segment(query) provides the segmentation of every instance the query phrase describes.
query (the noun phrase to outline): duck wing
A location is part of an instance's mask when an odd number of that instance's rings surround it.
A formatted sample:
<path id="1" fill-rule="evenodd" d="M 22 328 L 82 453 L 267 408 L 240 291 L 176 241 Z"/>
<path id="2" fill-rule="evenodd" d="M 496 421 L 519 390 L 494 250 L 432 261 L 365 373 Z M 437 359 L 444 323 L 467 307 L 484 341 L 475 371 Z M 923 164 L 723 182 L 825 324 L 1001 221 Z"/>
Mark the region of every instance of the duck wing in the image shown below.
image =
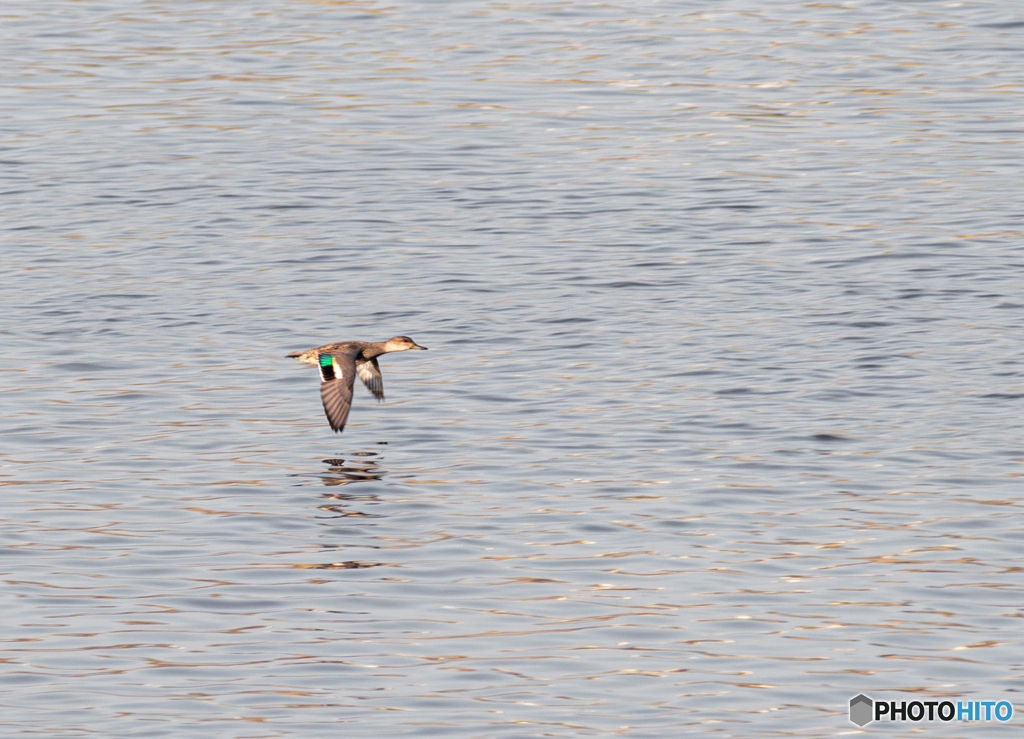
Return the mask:
<path id="1" fill-rule="evenodd" d="M 329 354 L 319 354 L 318 359 L 322 382 L 320 392 L 325 412 L 331 428 L 336 432 L 341 432 L 345 426 L 350 409 L 353 392 L 353 386 L 356 373 L 354 357 L 350 355 L 337 356 Z"/>
<path id="2" fill-rule="evenodd" d="M 355 363 L 355 370 L 360 379 L 379 401 L 384 401 L 383 383 L 381 371 L 376 357 L 368 359 L 357 359 Z"/>

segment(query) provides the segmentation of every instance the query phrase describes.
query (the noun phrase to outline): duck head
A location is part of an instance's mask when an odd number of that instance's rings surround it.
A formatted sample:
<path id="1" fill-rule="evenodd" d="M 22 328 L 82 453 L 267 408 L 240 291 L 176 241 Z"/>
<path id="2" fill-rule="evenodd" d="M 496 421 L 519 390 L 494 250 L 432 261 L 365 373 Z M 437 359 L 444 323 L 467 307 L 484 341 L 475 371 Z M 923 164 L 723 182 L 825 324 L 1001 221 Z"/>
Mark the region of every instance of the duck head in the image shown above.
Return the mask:
<path id="1" fill-rule="evenodd" d="M 385 342 L 385 352 L 393 352 L 404 351 L 413 349 L 422 350 L 427 350 L 428 348 L 416 344 L 411 338 L 403 336 L 396 336 Z"/>

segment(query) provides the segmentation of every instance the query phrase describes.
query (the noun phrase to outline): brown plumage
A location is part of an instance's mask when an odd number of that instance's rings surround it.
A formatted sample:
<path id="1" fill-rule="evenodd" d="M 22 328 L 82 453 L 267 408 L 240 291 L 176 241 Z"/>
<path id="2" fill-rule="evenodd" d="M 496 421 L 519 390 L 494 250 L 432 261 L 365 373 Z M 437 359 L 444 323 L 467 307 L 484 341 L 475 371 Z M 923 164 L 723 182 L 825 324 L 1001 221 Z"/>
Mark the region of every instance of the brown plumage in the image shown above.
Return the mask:
<path id="1" fill-rule="evenodd" d="M 384 399 L 383 382 L 377 357 L 384 353 L 404 351 L 412 349 L 427 350 L 408 337 L 397 336 L 384 342 L 370 342 L 356 341 L 338 342 L 312 349 L 286 355 L 319 368 L 321 376 L 321 397 L 328 421 L 335 432 L 342 432 L 350 410 L 353 391 L 354 380 L 357 375 L 380 402 Z"/>

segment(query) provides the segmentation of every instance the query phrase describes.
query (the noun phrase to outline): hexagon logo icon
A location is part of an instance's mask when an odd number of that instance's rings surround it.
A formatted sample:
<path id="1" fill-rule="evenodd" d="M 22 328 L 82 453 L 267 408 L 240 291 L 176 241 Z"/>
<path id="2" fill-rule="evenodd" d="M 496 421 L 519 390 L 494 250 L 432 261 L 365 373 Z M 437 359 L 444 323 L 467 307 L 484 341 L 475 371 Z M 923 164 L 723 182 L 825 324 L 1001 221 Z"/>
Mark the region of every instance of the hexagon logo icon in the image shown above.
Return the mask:
<path id="1" fill-rule="evenodd" d="M 863 694 L 859 694 L 849 700 L 849 720 L 858 726 L 862 727 L 873 721 L 873 700 Z"/>

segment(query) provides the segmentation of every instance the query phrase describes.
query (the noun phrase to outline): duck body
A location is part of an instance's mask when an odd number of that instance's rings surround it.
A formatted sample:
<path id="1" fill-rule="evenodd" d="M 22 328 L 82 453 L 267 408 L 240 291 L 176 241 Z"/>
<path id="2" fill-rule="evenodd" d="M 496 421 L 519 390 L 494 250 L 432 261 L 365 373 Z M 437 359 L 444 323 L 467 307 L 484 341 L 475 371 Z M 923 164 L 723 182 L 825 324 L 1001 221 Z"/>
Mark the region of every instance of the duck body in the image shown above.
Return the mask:
<path id="1" fill-rule="evenodd" d="M 321 376 L 321 397 L 327 418 L 333 431 L 340 433 L 345 426 L 350 409 L 355 376 L 358 376 L 379 402 L 384 400 L 383 381 L 377 357 L 386 353 L 404 351 L 412 349 L 423 350 L 428 348 L 417 345 L 410 337 L 397 336 L 383 342 L 345 341 L 328 344 L 320 347 L 292 353 L 286 356 L 317 367 Z"/>

